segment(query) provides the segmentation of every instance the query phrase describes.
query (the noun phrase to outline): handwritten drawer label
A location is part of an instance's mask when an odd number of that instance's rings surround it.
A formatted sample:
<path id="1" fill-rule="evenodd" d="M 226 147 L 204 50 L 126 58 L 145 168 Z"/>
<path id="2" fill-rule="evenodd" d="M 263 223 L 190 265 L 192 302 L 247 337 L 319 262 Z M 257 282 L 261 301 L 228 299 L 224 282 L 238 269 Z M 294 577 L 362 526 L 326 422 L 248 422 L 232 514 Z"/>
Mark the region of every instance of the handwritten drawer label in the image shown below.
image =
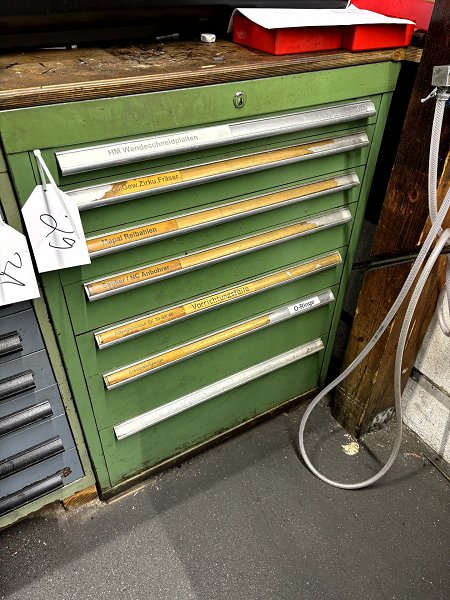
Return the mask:
<path id="1" fill-rule="evenodd" d="M 45 272 L 91 263 L 86 243 L 78 209 L 74 201 L 60 190 L 56 190 L 52 185 L 48 185 L 45 191 L 42 185 L 37 185 L 22 208 L 22 213 L 39 272 Z"/>
<path id="2" fill-rule="evenodd" d="M 14 303 L 39 297 L 40 295 L 33 265 L 25 236 L 0 220 L 0 306 Z"/>

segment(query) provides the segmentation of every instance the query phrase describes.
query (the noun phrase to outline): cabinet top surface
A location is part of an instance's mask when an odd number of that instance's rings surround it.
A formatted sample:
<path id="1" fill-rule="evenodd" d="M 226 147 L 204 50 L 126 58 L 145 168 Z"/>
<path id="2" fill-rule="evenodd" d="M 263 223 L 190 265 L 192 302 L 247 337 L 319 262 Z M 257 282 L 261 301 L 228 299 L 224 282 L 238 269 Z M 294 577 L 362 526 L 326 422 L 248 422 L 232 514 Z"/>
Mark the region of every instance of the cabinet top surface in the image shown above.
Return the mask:
<path id="1" fill-rule="evenodd" d="M 0 54 L 0 109 L 8 109 L 166 90 L 314 71 L 379 62 L 405 60 L 412 49 L 402 48 L 354 53 L 343 51 L 276 56 L 245 48 L 226 41 L 219 41 L 212 44 L 193 42 L 156 43 L 103 48 L 52 49 Z"/>

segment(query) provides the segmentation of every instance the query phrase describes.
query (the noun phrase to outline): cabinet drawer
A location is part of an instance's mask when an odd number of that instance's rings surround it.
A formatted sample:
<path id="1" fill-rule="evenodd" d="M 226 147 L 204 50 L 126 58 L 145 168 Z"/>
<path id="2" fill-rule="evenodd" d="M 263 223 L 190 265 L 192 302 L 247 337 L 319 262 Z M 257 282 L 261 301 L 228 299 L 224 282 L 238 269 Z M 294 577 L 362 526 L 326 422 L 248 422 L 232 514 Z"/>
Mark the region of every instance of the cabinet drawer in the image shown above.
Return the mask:
<path id="1" fill-rule="evenodd" d="M 219 434 L 255 417 L 316 387 L 323 358 L 322 350 L 289 365 L 225 393 L 124 439 L 118 440 L 112 426 L 99 431 L 113 485 L 125 477 L 158 464 L 167 459 L 183 452 Z M 264 359 L 259 347 L 255 346 L 256 351 L 248 362 L 248 355 L 242 356 L 245 362 L 235 361 L 228 374 L 236 373 L 248 366 L 252 366 Z M 181 393 L 174 388 L 172 399 L 180 398 Z M 194 390 L 204 383 L 203 378 L 198 378 Z M 217 381 L 221 376 L 214 374 L 209 383 Z M 151 405 L 156 400 L 151 396 Z"/>
<path id="2" fill-rule="evenodd" d="M 238 311 L 244 300 L 265 292 L 273 291 L 277 288 L 296 282 L 300 290 L 319 289 L 332 285 L 340 280 L 342 267 L 342 263 L 345 259 L 347 248 L 337 250 L 266 273 L 258 277 L 240 281 L 234 285 L 210 291 L 207 295 L 194 296 L 179 304 L 174 304 L 149 313 L 144 313 L 128 320 L 112 324 L 102 330 L 94 332 L 96 345 L 100 351 L 112 346 L 132 340 L 140 335 L 153 334 L 163 327 L 176 324 L 193 317 L 197 317 L 209 311 L 215 311 L 239 301 Z M 279 290 L 280 303 L 288 290 Z M 90 333 L 86 336 L 90 340 Z"/>
<path id="3" fill-rule="evenodd" d="M 302 203 L 306 212 L 309 201 L 313 200 L 312 210 L 322 211 L 321 199 L 325 196 L 333 195 L 360 186 L 360 180 L 355 171 L 351 171 L 303 183 L 297 186 L 290 186 L 275 192 L 262 194 L 257 196 L 215 204 L 193 211 L 177 213 L 168 216 L 161 220 L 134 223 L 127 228 L 100 232 L 87 239 L 87 246 L 91 259 L 117 252 L 131 249 L 137 246 L 156 242 L 169 238 L 184 235 L 226 223 Z M 287 219 L 282 217 L 283 213 L 278 211 L 279 221 L 283 222 Z"/>
<path id="4" fill-rule="evenodd" d="M 349 123 L 355 125 L 375 123 L 380 101 L 380 96 L 372 99 L 361 99 L 346 103 L 324 105 L 306 109 L 282 113 L 272 113 L 252 119 L 239 119 L 224 123 L 207 124 L 202 127 L 193 127 L 182 130 L 153 133 L 149 132 L 149 136 L 123 140 L 117 139 L 110 142 L 60 150 L 55 152 L 56 161 L 61 177 L 67 177 L 75 174 L 80 179 L 94 171 L 101 172 L 113 168 L 125 170 L 129 166 L 160 158 L 167 160 L 168 156 L 177 155 L 182 161 L 187 155 L 208 149 L 205 155 L 210 156 L 221 152 L 220 148 L 228 149 L 247 142 L 275 137 L 278 141 L 283 141 L 293 135 L 305 137 L 315 132 L 321 134 L 347 127 Z"/>
<path id="5" fill-rule="evenodd" d="M 185 123 L 183 130 L 178 129 L 177 112 L 187 112 L 183 105 L 172 105 L 170 118 L 155 123 L 152 128 L 147 118 L 147 128 L 143 122 L 140 136 L 131 139 L 129 135 L 107 139 L 97 136 L 97 142 L 52 147 L 48 144 L 41 144 L 44 158 L 60 184 L 75 187 L 97 180 L 107 179 L 113 176 L 126 177 L 137 171 L 152 168 L 164 169 L 173 165 L 188 165 L 200 161 L 220 160 L 236 150 L 250 151 L 259 149 L 268 144 L 281 145 L 294 140 L 301 141 L 312 137 L 344 132 L 355 127 L 363 128 L 376 123 L 381 95 L 334 104 L 330 103 L 285 111 L 280 110 L 263 114 L 259 113 L 256 119 L 247 110 L 245 118 L 237 118 L 243 111 L 233 111 L 232 120 L 219 114 L 211 115 L 212 121 L 204 114 L 195 115 L 190 111 L 192 125 Z M 114 122 L 100 132 L 100 136 L 114 131 Z M 83 111 L 87 116 L 92 105 L 85 104 Z M 75 140 L 75 135 L 67 138 L 69 142 Z M 194 116 L 201 117 L 194 125 Z M 53 139 L 57 140 L 59 136 L 54 134 Z M 167 123 L 173 128 L 167 130 Z M 266 100 L 266 110 L 270 110 Z"/>
<path id="6" fill-rule="evenodd" d="M 29 301 L 25 301 L 23 302 L 19 302 L 12 304 L 7 305 L 0 307 L 0 318 L 22 311 L 26 310 L 32 307 L 31 302 Z"/>
<path id="7" fill-rule="evenodd" d="M 84 475 L 76 449 L 73 448 L 69 450 L 56 455 L 6 478 L 1 481 L 0 516 L 24 504 L 26 502 L 21 502 L 22 490 L 42 480 L 55 474 L 59 475 L 61 479 L 61 487 L 79 479 Z M 7 498 L 9 501 L 9 510 L 5 506 Z M 7 496 L 17 494 L 17 498 L 9 498 Z M 51 489 L 45 492 L 48 493 Z"/>
<path id="8" fill-rule="evenodd" d="M 139 337 L 135 342 L 148 339 L 148 346 L 140 344 L 140 354 L 133 351 L 130 341 L 93 356 L 93 352 L 84 355 L 83 360 L 86 369 L 90 360 L 97 360 L 98 372 L 85 376 L 99 428 L 108 426 L 160 405 L 194 389 L 226 376 L 254 362 L 264 360 L 287 350 L 293 346 L 292 340 L 300 344 L 320 335 L 327 334 L 334 309 L 334 302 L 329 298 L 307 312 L 293 316 L 286 321 L 254 325 L 256 320 L 251 319 L 251 326 L 244 329 L 240 324 L 250 319 L 230 319 L 230 315 L 217 316 L 215 326 L 211 319 L 202 324 L 202 329 L 195 327 L 194 319 L 190 320 L 191 329 L 187 330 L 180 325 L 163 329 L 171 335 L 165 340 L 161 335 L 155 344 L 152 339 L 156 335 Z M 133 363 L 133 357 L 137 360 L 142 360 L 165 352 L 164 369 L 157 366 L 158 360 L 152 360 L 152 367 L 136 379 L 128 379 L 125 385 L 107 390 L 105 381 L 108 368 L 118 369 Z M 323 290 L 316 291 L 307 296 L 303 293 L 291 302 L 284 299 L 282 307 L 322 294 L 336 293 L 337 285 Z M 278 310 L 262 303 L 264 316 Z M 216 332 L 226 330 L 220 341 Z M 171 340 L 185 340 L 175 344 Z M 79 344 L 81 351 L 84 344 Z"/>
<path id="9" fill-rule="evenodd" d="M 269 147 L 257 153 L 234 152 L 234 156 L 221 162 L 212 162 L 202 167 L 198 161 L 188 168 L 176 163 L 171 170 L 160 171 L 155 168 L 143 172 L 135 171 L 126 179 L 111 177 L 107 180 L 93 182 L 93 187 L 65 190 L 84 207 L 81 216 L 84 229 L 88 236 L 99 229 L 99 217 L 103 228 L 118 228 L 135 221 L 155 219 L 182 210 L 194 210 L 213 202 L 225 201 L 247 195 L 256 195 L 272 188 L 290 185 L 312 178 L 365 165 L 374 131 L 374 126 L 369 126 L 364 129 L 352 129 L 345 132 L 345 144 L 336 134 L 335 138 L 315 137 L 300 145 L 291 147 Z M 285 158 L 298 153 L 298 158 Z M 159 180 L 167 185 L 159 185 Z M 215 172 L 219 174 L 207 175 Z"/>
<path id="10" fill-rule="evenodd" d="M 16 422 L 16 428 L 30 425 L 39 420 L 46 418 L 56 417 L 64 413 L 64 410 L 58 387 L 56 384 L 52 386 L 17 397 L 11 398 L 0 403 L 0 427 L 2 432 L 4 427 L 12 432 L 13 423 Z M 38 410 L 33 410 L 38 406 Z M 49 404 L 50 410 L 47 409 Z"/>
<path id="11" fill-rule="evenodd" d="M 327 137 L 321 137 L 294 144 L 271 148 L 266 146 L 263 150 L 256 152 L 247 152 L 241 151 L 230 157 L 220 160 L 197 163 L 190 166 L 182 167 L 178 164 L 171 170 L 160 171 L 153 169 L 149 172 L 137 174 L 125 179 L 119 179 L 68 191 L 66 192 L 78 206 L 80 211 L 84 211 L 141 198 L 190 187 L 200 186 L 215 181 L 219 181 L 311 160 L 316 160 L 326 156 L 343 154 L 369 146 L 370 142 L 365 132 L 352 130 L 345 135 L 334 134 Z"/>
<path id="12" fill-rule="evenodd" d="M 76 338 L 86 377 L 111 370 L 129 362 L 138 361 L 147 355 L 159 352 L 170 347 L 185 343 L 197 337 L 205 335 L 234 323 L 275 308 L 285 303 L 293 302 L 299 298 L 339 284 L 346 254 L 346 248 L 340 248 L 338 252 L 331 253 L 330 266 L 318 272 L 310 272 L 307 276 L 293 280 L 287 279 L 283 284 L 259 289 L 258 293 L 237 295 L 227 302 L 218 302 L 209 307 L 205 304 L 205 309 L 194 312 L 189 309 L 198 302 L 195 297 L 180 305 L 173 305 L 167 309 L 168 314 L 179 315 L 181 307 L 188 307 L 184 319 L 169 319 L 161 325 L 142 330 L 139 335 L 126 336 L 110 346 L 99 346 L 97 339 L 103 335 L 106 340 L 110 339 L 118 329 L 128 331 L 133 322 L 127 321 L 120 324 L 113 324 L 102 332 L 86 333 Z M 318 258 L 304 264 L 319 264 L 322 259 Z M 289 265 L 283 272 L 292 272 L 293 266 Z M 247 284 L 238 282 L 239 287 L 245 289 Z M 274 272 L 267 275 L 269 282 Z M 221 294 L 220 289 L 215 295 L 220 298 Z M 155 318 L 151 324 L 158 323 Z"/>
<path id="13" fill-rule="evenodd" d="M 260 238 L 247 238 L 248 249 L 245 253 L 223 254 L 223 261 L 219 262 L 212 260 L 196 270 L 178 274 L 174 269 L 168 278 L 163 278 L 158 281 L 144 280 L 145 285 L 127 288 L 122 285 L 119 289 L 120 293 L 104 297 L 96 302 L 90 302 L 81 284 L 72 284 L 64 288 L 65 296 L 75 333 L 79 334 L 141 313 L 143 307 L 150 311 L 185 299 L 197 294 L 203 294 L 213 289 L 227 286 L 270 270 L 274 270 L 297 261 L 301 261 L 315 255 L 347 245 L 351 230 L 351 221 L 344 222 L 347 218 L 347 212 L 337 211 L 336 224 L 327 229 L 311 230 L 301 237 L 287 237 L 292 231 L 289 225 L 277 231 L 278 240 L 273 245 L 259 248 Z M 169 269 L 186 263 L 173 261 L 166 263 Z M 102 289 L 105 284 L 97 282 L 88 289 Z M 149 272 L 158 275 L 163 267 L 155 267 Z M 348 208 L 351 215 L 356 207 L 352 204 Z M 232 249 L 239 250 L 239 245 L 233 245 Z M 119 277 L 118 282 L 124 281 L 124 277 Z M 149 269 L 144 269 L 143 274 L 148 273 Z M 330 221 L 335 218 L 333 211 Z M 319 222 L 317 216 L 314 222 Z"/>
<path id="14" fill-rule="evenodd" d="M 20 453 L 47 440 L 57 437 L 61 438 L 62 443 L 64 450 L 69 450 L 75 446 L 73 438 L 65 415 L 60 415 L 32 425 L 11 433 L 3 437 L 0 450 L 0 461 L 4 460 L 14 454 Z"/>
<path id="15" fill-rule="evenodd" d="M 364 174 L 364 169 L 359 167 L 348 172 L 335 173 L 324 179 L 314 179 L 278 191 L 227 201 L 226 208 L 223 203 L 214 203 L 188 217 L 183 217 L 185 213 L 179 211 L 168 214 L 164 220 L 159 220 L 158 229 L 171 229 L 178 234 L 164 239 L 159 237 L 152 241 L 152 237 L 134 243 L 122 250 L 109 254 L 92 257 L 92 264 L 61 272 L 63 286 L 82 280 L 95 279 L 112 272 L 117 272 L 129 269 L 136 265 L 148 264 L 166 258 L 198 251 L 205 247 L 219 244 L 230 239 L 253 234 L 263 229 L 340 207 L 344 207 L 357 201 L 360 193 L 360 183 Z M 183 231 L 178 232 L 178 223 L 183 224 L 183 218 L 187 224 L 198 221 L 206 220 L 206 228 L 201 229 L 185 227 L 186 235 L 180 235 Z M 97 232 L 98 236 L 107 235 L 114 244 L 115 237 L 111 229 Z M 142 222 L 133 222 L 128 230 L 132 237 L 136 232 L 136 228 L 142 227 Z M 232 218 L 221 221 L 220 216 L 231 212 L 230 205 L 235 213 Z M 147 228 L 143 227 L 144 233 L 158 228 L 152 226 L 152 222 L 146 221 Z M 246 214 L 244 209 L 250 207 L 255 209 L 253 214 Z M 97 238 L 94 248 L 101 245 L 101 238 Z M 303 198 L 305 191 L 310 193 Z"/>
<path id="16" fill-rule="evenodd" d="M 35 424 L 3 436 L 0 448 L 0 476 L 2 496 L 6 496 L 19 490 L 58 471 L 67 470 L 64 479 L 64 486 L 82 476 L 83 472 L 79 460 L 72 435 L 65 414 Z"/>
<path id="17" fill-rule="evenodd" d="M 45 349 L 22 357 L 14 359 L 6 363 L 0 365 L 0 401 L 27 393 L 31 390 L 38 390 L 48 387 L 54 383 L 54 377 Z"/>
<path id="18" fill-rule="evenodd" d="M 32 308 L 6 316 L 0 318 L 0 364 L 6 363 L 12 359 L 23 356 L 44 348 L 44 344 L 35 315 Z"/>

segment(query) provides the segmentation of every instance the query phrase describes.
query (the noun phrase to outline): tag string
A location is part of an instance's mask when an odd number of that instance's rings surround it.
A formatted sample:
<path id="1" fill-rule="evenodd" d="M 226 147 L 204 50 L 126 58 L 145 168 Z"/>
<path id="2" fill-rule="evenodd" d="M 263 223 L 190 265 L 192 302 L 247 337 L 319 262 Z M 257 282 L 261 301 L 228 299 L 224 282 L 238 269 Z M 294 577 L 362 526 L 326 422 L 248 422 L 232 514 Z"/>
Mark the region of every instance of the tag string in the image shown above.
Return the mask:
<path id="1" fill-rule="evenodd" d="M 62 207 L 67 216 L 76 236 L 79 240 L 80 237 L 65 200 L 63 193 L 56 184 L 43 158 L 40 150 L 36 148 L 33 152 L 36 159 L 43 190 L 46 195 L 47 193 L 47 182 L 46 177 L 53 188 Z"/>

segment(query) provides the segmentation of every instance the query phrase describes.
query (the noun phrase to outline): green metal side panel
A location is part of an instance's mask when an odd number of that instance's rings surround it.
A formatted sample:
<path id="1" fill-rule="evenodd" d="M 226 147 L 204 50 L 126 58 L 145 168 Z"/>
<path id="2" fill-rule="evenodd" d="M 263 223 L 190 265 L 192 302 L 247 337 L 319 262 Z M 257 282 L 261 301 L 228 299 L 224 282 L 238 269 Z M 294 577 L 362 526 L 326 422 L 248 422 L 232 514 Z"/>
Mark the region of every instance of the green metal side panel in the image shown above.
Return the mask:
<path id="1" fill-rule="evenodd" d="M 348 249 L 347 259 L 344 266 L 342 285 L 335 306 L 335 313 L 330 331 L 330 339 L 334 340 L 338 326 L 347 284 L 351 273 L 354 258 L 363 221 L 374 172 L 382 139 L 392 97 L 392 93 L 384 94 L 378 115 L 377 127 L 372 142 L 368 159 L 364 178 L 362 182 L 359 205 L 353 221 L 353 228 Z M 332 351 L 332 344 L 328 344 L 325 355 L 320 378 L 322 382 L 325 378 L 327 373 Z"/>
<path id="2" fill-rule="evenodd" d="M 18 203 L 23 204 L 38 180 L 32 149 L 40 148 L 59 185 L 67 189 L 198 164 L 344 134 L 366 131 L 371 144 L 366 148 L 276 168 L 94 209 L 81 213 L 85 232 L 92 234 L 215 205 L 321 179 L 354 170 L 360 179 L 361 186 L 219 225 L 94 259 L 91 265 L 42 275 L 45 297 L 86 440 L 100 486 L 105 491 L 132 476 L 317 387 L 325 378 L 393 89 L 398 75 L 400 64 L 383 63 L 237 83 L 0 112 L 0 128 Z M 56 150 L 217 123 L 370 97 L 377 109 L 377 115 L 367 120 L 163 158 L 65 177 L 59 175 L 54 154 Z M 351 222 L 151 284 L 93 302 L 88 302 L 81 282 L 172 257 L 183 255 L 239 237 L 246 236 L 341 207 L 349 208 L 353 217 Z M 213 310 L 101 351 L 96 348 L 93 333 L 99 328 L 156 309 L 189 299 L 330 251 L 340 251 L 343 264 L 291 283 Z M 102 374 L 132 362 L 324 289 L 333 289 L 336 302 L 216 348 L 111 391 L 105 389 Z M 209 402 L 120 442 L 114 436 L 113 425 L 316 337 L 323 338 L 326 350 Z M 239 111 L 231 100 L 236 91 L 246 91 L 248 104 Z"/>

